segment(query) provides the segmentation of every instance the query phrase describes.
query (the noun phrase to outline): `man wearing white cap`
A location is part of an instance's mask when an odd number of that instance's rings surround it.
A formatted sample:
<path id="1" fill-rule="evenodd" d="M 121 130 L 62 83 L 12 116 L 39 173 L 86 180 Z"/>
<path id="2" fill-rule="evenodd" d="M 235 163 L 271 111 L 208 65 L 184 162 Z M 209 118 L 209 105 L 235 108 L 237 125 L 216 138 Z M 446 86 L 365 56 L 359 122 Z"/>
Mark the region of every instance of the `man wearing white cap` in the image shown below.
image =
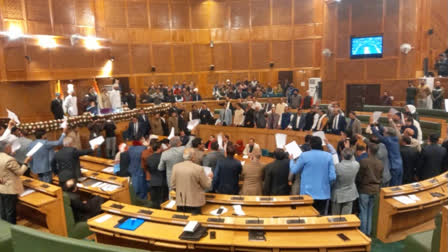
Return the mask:
<path id="1" fill-rule="evenodd" d="M 115 83 L 113 86 L 113 90 L 111 91 L 109 91 L 109 97 L 112 108 L 114 112 L 118 112 L 121 111 L 122 107 L 121 96 L 118 83 Z"/>
<path id="2" fill-rule="evenodd" d="M 198 101 L 202 100 L 202 99 L 198 91 L 198 88 L 194 88 L 193 90 L 192 99 L 194 101 Z"/>
<path id="3" fill-rule="evenodd" d="M 78 116 L 77 97 L 75 96 L 73 84 L 68 84 L 68 89 L 67 91 L 68 95 L 64 100 L 63 106 L 64 112 L 68 114 L 70 116 Z"/>

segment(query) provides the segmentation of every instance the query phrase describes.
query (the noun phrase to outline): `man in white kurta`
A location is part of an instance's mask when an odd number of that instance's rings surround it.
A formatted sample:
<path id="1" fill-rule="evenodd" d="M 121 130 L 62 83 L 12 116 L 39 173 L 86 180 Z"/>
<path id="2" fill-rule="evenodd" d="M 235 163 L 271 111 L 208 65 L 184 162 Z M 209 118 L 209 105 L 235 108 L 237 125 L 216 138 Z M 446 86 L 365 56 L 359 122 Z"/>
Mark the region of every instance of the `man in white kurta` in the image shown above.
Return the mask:
<path id="1" fill-rule="evenodd" d="M 119 86 L 118 84 L 114 84 L 113 86 L 113 90 L 111 91 L 109 91 L 109 97 L 112 109 L 115 111 L 113 112 L 120 111 L 122 107 L 121 99 L 121 95 L 119 90 Z"/>
<path id="2" fill-rule="evenodd" d="M 73 93 L 69 93 L 69 95 L 64 99 L 63 106 L 64 112 L 68 114 L 70 116 L 77 116 L 78 114 L 77 102 L 77 98 Z"/>

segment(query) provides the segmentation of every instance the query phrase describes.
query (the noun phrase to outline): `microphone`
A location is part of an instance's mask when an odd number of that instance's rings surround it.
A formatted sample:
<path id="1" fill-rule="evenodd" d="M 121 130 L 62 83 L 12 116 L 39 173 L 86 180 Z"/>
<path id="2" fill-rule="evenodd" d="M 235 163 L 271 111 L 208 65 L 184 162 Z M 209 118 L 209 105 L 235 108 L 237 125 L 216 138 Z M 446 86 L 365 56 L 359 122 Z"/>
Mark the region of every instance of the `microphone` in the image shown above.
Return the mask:
<path id="1" fill-rule="evenodd" d="M 245 215 L 245 217 L 254 218 L 256 218 L 256 220 L 246 220 L 246 224 L 264 224 L 264 220 L 260 220 L 260 217 L 259 216 L 255 216 Z"/>

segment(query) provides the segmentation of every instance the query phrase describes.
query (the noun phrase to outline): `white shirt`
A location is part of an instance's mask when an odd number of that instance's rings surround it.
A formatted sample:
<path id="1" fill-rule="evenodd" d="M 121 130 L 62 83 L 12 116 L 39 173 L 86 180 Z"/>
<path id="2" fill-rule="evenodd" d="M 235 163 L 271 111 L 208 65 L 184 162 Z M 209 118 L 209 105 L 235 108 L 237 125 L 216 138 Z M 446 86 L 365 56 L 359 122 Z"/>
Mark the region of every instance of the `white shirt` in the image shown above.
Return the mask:
<path id="1" fill-rule="evenodd" d="M 64 112 L 69 114 L 69 116 L 77 116 L 78 114 L 77 101 L 77 97 L 71 96 L 73 95 L 69 95 L 64 99 L 63 106 Z"/>
<path id="2" fill-rule="evenodd" d="M 120 92 L 121 91 L 113 89 L 115 90 L 109 91 L 109 97 L 112 109 L 120 109 L 122 107 L 121 96 Z"/>

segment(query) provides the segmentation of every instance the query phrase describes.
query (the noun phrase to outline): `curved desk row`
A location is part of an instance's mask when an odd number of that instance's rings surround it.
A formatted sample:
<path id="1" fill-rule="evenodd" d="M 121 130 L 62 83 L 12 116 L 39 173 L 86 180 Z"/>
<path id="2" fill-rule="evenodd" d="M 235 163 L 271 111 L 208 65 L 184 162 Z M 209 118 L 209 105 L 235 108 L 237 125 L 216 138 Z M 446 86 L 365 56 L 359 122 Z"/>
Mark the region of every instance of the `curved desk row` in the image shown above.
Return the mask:
<path id="1" fill-rule="evenodd" d="M 113 175 L 113 171 L 114 161 L 115 160 L 98 157 L 87 155 L 80 157 L 80 163 L 81 167 L 82 167 L 89 170 L 101 172 Z M 112 166 L 112 169 L 108 168 Z"/>
<path id="2" fill-rule="evenodd" d="M 392 242 L 404 239 L 407 235 L 424 231 L 429 230 L 434 228 L 434 218 L 441 210 L 442 206 L 448 202 L 448 191 L 447 187 L 448 177 L 448 172 L 433 178 L 415 183 L 394 187 L 382 188 L 380 192 L 377 231 L 377 237 L 384 242 Z"/>

